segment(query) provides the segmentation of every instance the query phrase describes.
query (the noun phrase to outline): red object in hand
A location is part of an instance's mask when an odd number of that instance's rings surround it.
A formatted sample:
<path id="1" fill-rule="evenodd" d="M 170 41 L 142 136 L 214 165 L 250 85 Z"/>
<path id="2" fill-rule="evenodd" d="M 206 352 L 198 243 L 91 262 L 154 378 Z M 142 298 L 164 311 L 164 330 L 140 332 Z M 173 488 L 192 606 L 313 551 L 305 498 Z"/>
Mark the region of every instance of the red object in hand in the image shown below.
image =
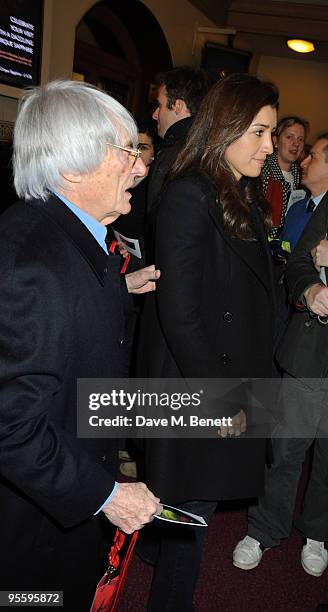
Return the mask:
<path id="1" fill-rule="evenodd" d="M 118 608 L 119 600 L 126 578 L 129 565 L 131 561 L 132 555 L 138 535 L 138 531 L 134 532 L 131 537 L 126 535 L 118 528 L 115 534 L 114 540 L 108 555 L 108 567 L 104 575 L 97 586 L 90 612 L 116 612 Z M 126 549 L 126 539 L 130 537 L 130 540 Z"/>

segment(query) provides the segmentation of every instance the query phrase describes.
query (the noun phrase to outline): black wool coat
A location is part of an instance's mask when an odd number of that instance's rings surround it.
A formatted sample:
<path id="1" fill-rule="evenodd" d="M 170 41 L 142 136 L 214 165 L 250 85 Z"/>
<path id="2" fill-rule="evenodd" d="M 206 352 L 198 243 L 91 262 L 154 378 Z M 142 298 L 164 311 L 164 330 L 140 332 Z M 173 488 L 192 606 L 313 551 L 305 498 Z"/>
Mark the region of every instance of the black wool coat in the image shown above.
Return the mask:
<path id="1" fill-rule="evenodd" d="M 272 373 L 272 349 L 274 306 L 274 291 L 271 261 L 265 232 L 255 205 L 253 209 L 254 222 L 257 227 L 258 241 L 245 241 L 232 238 L 223 226 L 223 213 L 215 189 L 207 178 L 196 175 L 172 181 L 161 197 L 156 226 L 156 265 L 162 270 L 156 294 L 147 296 L 141 328 L 139 375 L 152 377 L 218 378 L 270 377 Z M 229 499 L 256 496 L 262 491 L 265 460 L 265 439 L 242 439 L 210 440 L 206 439 L 172 440 L 146 440 L 145 479 L 150 488 L 167 503 L 176 503 L 194 499 Z M 221 416 L 233 416 L 228 414 L 225 407 Z"/>
<path id="2" fill-rule="evenodd" d="M 79 584 L 87 608 L 89 589 L 100 576 L 103 535 L 101 521 L 109 522 L 100 516 L 93 516 L 112 490 L 116 475 L 118 446 L 115 440 L 76 438 L 76 393 L 77 377 L 121 377 L 125 375 L 125 305 L 129 308 L 129 298 L 125 285 L 119 274 L 120 257 L 107 255 L 79 219 L 55 196 L 46 201 L 18 202 L 2 215 L 0 224 L 0 546 L 1 588 L 62 588 L 80 573 Z"/>

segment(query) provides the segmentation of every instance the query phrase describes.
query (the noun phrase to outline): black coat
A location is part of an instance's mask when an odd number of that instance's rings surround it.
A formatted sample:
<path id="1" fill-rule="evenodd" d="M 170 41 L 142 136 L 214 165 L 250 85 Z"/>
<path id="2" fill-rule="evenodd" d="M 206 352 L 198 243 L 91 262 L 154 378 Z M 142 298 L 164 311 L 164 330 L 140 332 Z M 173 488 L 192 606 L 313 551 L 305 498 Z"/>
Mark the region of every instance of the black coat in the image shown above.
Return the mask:
<path id="1" fill-rule="evenodd" d="M 185 141 L 193 121 L 193 117 L 188 117 L 175 123 L 167 130 L 158 153 L 151 166 L 148 180 L 147 203 L 146 228 L 145 241 L 146 245 L 147 265 L 153 264 L 155 252 L 154 239 L 158 207 L 160 200 L 160 196 L 171 169 Z"/>
<path id="2" fill-rule="evenodd" d="M 102 534 L 101 517 L 92 517 L 112 490 L 117 468 L 117 441 L 101 439 L 78 439 L 76 432 L 76 386 L 78 377 L 124 377 L 126 364 L 124 344 L 125 324 L 124 303 L 129 304 L 129 296 L 119 273 L 120 257 L 107 255 L 79 219 L 58 198 L 52 197 L 47 202 L 37 201 L 16 203 L 2 215 L 0 226 L 0 390 L 0 548 L 1 588 L 46 588 L 63 587 L 63 581 L 74 582 L 73 573 L 80 571 L 87 607 L 88 582 L 99 578 Z"/>
<path id="3" fill-rule="evenodd" d="M 291 375 L 300 378 L 309 378 L 308 384 L 314 388 L 319 388 L 321 383 L 319 379 L 328 377 L 328 326 L 321 325 L 315 317 L 311 318 L 308 311 L 304 306 L 296 310 L 289 323 L 286 332 L 278 349 L 277 356 L 278 361 L 282 368 Z M 301 236 L 292 254 L 286 270 L 286 276 L 291 300 L 295 303 L 300 302 L 304 291 L 313 284 L 321 282 L 317 271 L 314 267 L 310 250 L 326 237 L 328 229 L 328 191 L 312 215 Z"/>
<path id="4" fill-rule="evenodd" d="M 258 228 L 258 241 L 244 241 L 232 238 L 223 227 L 222 209 L 212 185 L 204 177 L 194 176 L 171 182 L 161 198 L 156 227 L 156 264 L 162 271 L 156 294 L 147 296 L 143 317 L 139 373 L 149 377 L 226 378 L 271 376 L 274 296 L 271 262 L 266 236 L 255 205 L 253 209 L 254 221 Z M 146 482 L 167 503 L 180 502 L 190 499 L 224 499 L 256 496 L 261 490 L 263 481 L 265 441 L 245 439 L 213 440 L 178 440 L 146 440 Z M 224 407 L 222 416 L 230 416 Z"/>
<path id="5" fill-rule="evenodd" d="M 156 156 L 151 166 L 149 176 L 147 202 L 147 206 L 148 212 L 158 204 L 160 193 L 167 177 L 176 158 L 185 141 L 193 120 L 192 117 L 187 117 L 173 124 L 166 132 L 159 151 Z"/>

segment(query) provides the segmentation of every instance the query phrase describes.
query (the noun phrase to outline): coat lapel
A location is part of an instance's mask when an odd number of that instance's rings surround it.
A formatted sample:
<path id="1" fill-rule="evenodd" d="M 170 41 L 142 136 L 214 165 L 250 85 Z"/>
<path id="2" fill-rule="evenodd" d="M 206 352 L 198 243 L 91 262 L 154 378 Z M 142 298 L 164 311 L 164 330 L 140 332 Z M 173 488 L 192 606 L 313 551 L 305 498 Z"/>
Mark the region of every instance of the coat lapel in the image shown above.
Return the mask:
<path id="1" fill-rule="evenodd" d="M 212 199 L 209 209 L 209 213 L 218 231 L 223 239 L 235 253 L 235 254 L 241 258 L 257 277 L 267 290 L 271 297 L 274 293 L 274 285 L 272 263 L 267 238 L 256 208 L 254 206 L 253 215 L 258 233 L 259 239 L 266 261 L 267 266 L 262 266 L 258 257 L 251 257 L 250 252 L 243 240 L 236 239 L 230 236 L 224 228 L 222 210 L 219 204 L 218 197 Z M 267 272 L 264 274 L 264 268 Z"/>
<path id="2" fill-rule="evenodd" d="M 42 214 L 47 217 L 49 221 L 55 223 L 80 252 L 90 266 L 102 285 L 105 285 L 106 272 L 109 264 L 115 267 L 119 270 L 120 262 L 120 257 L 115 255 L 107 255 L 89 231 L 76 215 L 62 202 L 54 196 L 50 196 L 46 203 L 40 200 L 33 200 L 27 204 L 35 208 Z"/>

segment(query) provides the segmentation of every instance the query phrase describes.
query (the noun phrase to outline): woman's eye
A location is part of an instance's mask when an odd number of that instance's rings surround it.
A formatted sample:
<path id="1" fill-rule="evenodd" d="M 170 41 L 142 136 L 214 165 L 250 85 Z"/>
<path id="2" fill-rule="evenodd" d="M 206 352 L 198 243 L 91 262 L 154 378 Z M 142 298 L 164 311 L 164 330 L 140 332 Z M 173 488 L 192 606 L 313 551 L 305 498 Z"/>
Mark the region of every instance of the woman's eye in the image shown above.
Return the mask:
<path id="1" fill-rule="evenodd" d="M 261 137 L 263 133 L 263 130 L 258 130 L 254 133 L 259 137 Z"/>

